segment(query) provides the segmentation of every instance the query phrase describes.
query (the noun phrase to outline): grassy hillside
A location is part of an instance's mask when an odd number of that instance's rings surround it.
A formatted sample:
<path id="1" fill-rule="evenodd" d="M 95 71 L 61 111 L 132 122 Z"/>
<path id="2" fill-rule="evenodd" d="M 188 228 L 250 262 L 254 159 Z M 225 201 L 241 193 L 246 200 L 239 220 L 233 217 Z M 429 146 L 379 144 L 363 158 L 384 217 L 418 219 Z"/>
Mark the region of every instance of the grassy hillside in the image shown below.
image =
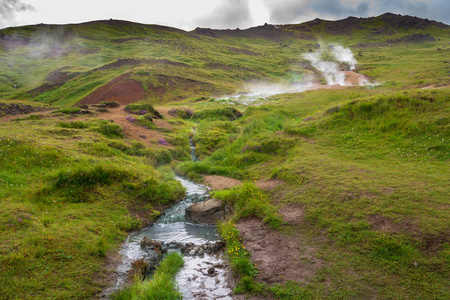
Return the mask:
<path id="1" fill-rule="evenodd" d="M 164 207 L 183 196 L 182 188 L 173 178 L 173 169 L 200 182 L 205 174 L 242 179 L 245 184 L 213 194 L 234 206 L 234 214 L 229 221 L 220 225 L 233 271 L 238 276 L 237 293 L 255 294 L 264 298 L 291 299 L 381 298 L 386 299 L 447 299 L 449 295 L 449 171 L 450 28 L 444 24 L 412 17 L 386 14 L 375 18 L 330 21 L 316 20 L 303 24 L 276 26 L 266 25 L 245 30 L 218 30 L 201 28 L 188 32 L 172 28 L 113 20 L 71 25 L 37 25 L 0 30 L 0 100 L 0 142 L 0 276 L 4 281 L 0 287 L 0 295 L 6 299 L 86 299 L 98 297 L 101 290 L 111 282 L 114 255 L 127 233 L 152 222 Z M 299 83 L 311 76 L 322 82 L 321 75 L 303 55 L 338 44 L 350 48 L 358 62 L 355 71 L 364 74 L 376 85 L 337 87 L 257 98 L 250 103 L 220 97 L 247 91 L 247 84 Z M 266 267 L 255 260 L 257 252 L 241 229 L 250 219 L 268 234 L 258 237 L 269 245 L 274 235 L 283 243 L 298 245 L 291 264 L 301 264 L 309 270 L 308 276 L 292 281 L 283 278 L 273 281 L 262 278 Z M 106 101 L 140 104 L 115 108 L 94 105 Z M 189 137 L 195 141 L 200 162 L 191 162 Z M 271 189 L 257 188 L 257 182 L 275 183 Z M 143 286 L 122 293 L 139 292 Z"/>
<path id="2" fill-rule="evenodd" d="M 244 117 L 236 121 L 199 122 L 196 138 L 199 149 L 208 148 L 201 162 L 188 162 L 178 165 L 178 170 L 194 178 L 199 174 L 223 175 L 251 181 L 274 179 L 281 180 L 283 184 L 268 194 L 271 204 L 281 208 L 301 207 L 302 217 L 297 223 L 277 226 L 287 237 L 304 241 L 303 246 L 315 249 L 311 259 L 320 261 L 321 265 L 315 276 L 304 283 L 289 282 L 284 285 L 269 285 L 258 287 L 243 281 L 246 291 L 270 294 L 281 299 L 295 299 L 312 298 L 319 294 L 321 298 L 365 298 L 369 295 L 384 298 L 424 298 L 445 299 L 448 295 L 449 250 L 448 246 L 450 229 L 449 216 L 449 135 L 450 89 L 443 90 L 378 93 L 355 89 L 343 91 L 327 91 L 275 96 L 260 107 L 245 109 Z M 266 211 L 238 205 L 237 216 L 256 215 L 273 224 Z M 216 194 L 224 200 L 239 203 L 239 197 Z M 209 131 L 199 130 L 206 125 Z"/>
<path id="3" fill-rule="evenodd" d="M 269 25 L 243 30 L 222 30 L 200 29 L 188 32 L 166 27 L 140 24 L 114 20 L 93 22 L 74 25 L 39 25 L 5 29 L 0 31 L 0 98 L 31 99 L 60 106 L 73 105 L 114 79 L 116 84 L 129 80 L 136 84 L 133 96 L 128 93 L 114 97 L 114 88 L 106 86 L 88 100 L 96 102 L 114 100 L 133 102 L 141 100 L 160 102 L 184 99 L 195 96 L 218 96 L 243 90 L 243 83 L 256 81 L 289 82 L 302 80 L 312 70 L 301 54 L 315 50 L 318 42 L 337 43 L 352 47 L 358 61 L 359 70 L 367 75 L 386 82 L 394 87 L 424 83 L 443 84 L 448 74 L 449 28 L 444 24 L 406 17 L 385 15 L 376 18 L 364 19 L 349 19 L 335 22 L 315 21 L 306 24 L 278 26 Z"/>
<path id="4" fill-rule="evenodd" d="M 123 138 L 122 128 L 118 125 L 92 116 L 77 122 L 67 109 L 53 113 L 44 112 L 9 120 L 2 120 L 0 128 L 0 195 L 1 203 L 0 226 L 1 235 L 0 260 L 0 270 L 3 283 L 0 288 L 1 299 L 88 299 L 99 293 L 110 275 L 104 267 L 107 255 L 118 251 L 118 247 L 130 230 L 135 230 L 154 221 L 164 207 L 180 199 L 185 194 L 182 186 L 174 179 L 170 168 L 156 168 L 164 160 L 160 154 L 162 149 L 148 149 L 143 143 Z"/>

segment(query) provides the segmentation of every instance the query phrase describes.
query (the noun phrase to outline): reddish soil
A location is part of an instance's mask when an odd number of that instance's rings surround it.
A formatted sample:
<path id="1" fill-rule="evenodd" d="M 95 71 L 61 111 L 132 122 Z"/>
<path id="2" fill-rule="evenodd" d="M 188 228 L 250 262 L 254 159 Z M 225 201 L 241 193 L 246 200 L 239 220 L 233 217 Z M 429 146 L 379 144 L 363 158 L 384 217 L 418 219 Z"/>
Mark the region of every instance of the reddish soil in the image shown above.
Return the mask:
<path id="1" fill-rule="evenodd" d="M 82 99 L 78 104 L 95 104 L 103 102 L 114 101 L 124 105 L 140 101 L 146 99 L 146 94 L 142 84 L 132 79 L 127 74 L 119 76 Z"/>
<path id="2" fill-rule="evenodd" d="M 252 262 L 256 264 L 259 272 L 257 280 L 268 283 L 284 283 L 288 281 L 292 281 L 304 283 L 310 282 L 322 265 L 321 261 L 314 256 L 315 249 L 306 245 L 304 239 L 298 236 L 292 237 L 272 229 L 260 220 L 253 218 L 240 220 L 236 225 L 243 239 L 243 243 L 246 249 L 250 251 Z"/>
<path id="3" fill-rule="evenodd" d="M 172 145 L 162 145 L 158 143 L 158 139 L 164 139 L 165 135 L 159 132 L 153 130 L 149 130 L 128 121 L 126 118 L 129 114 L 123 110 L 123 106 L 107 110 L 110 112 L 101 114 L 97 117 L 106 120 L 113 120 L 117 124 L 119 124 L 122 128 L 126 138 L 128 138 L 142 142 L 148 146 L 152 145 L 153 146 L 156 144 L 163 148 L 172 148 Z M 154 123 L 158 126 L 156 123 L 166 125 L 167 121 L 163 120 L 159 120 Z"/>
<path id="4" fill-rule="evenodd" d="M 364 79 L 365 81 L 365 76 L 361 74 L 357 73 L 353 71 L 346 71 L 342 72 L 346 75 L 346 78 L 345 83 L 348 85 L 359 85 Z"/>

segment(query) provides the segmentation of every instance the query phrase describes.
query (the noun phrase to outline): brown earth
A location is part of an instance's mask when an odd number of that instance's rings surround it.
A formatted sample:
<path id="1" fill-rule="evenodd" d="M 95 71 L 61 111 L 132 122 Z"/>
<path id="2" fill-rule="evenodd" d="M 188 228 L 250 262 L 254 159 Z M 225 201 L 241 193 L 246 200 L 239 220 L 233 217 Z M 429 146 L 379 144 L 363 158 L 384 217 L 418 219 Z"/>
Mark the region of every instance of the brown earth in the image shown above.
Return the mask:
<path id="1" fill-rule="evenodd" d="M 258 281 L 272 284 L 277 283 L 284 283 L 288 281 L 307 283 L 314 277 L 316 273 L 322 266 L 322 262 L 315 257 L 315 249 L 307 245 L 302 237 L 298 236 L 293 237 L 272 229 L 260 220 L 255 218 L 248 218 L 239 221 L 236 225 L 240 232 L 244 246 L 251 254 L 252 263 L 256 264 L 259 272 L 257 277 Z"/>
<path id="2" fill-rule="evenodd" d="M 113 120 L 117 124 L 121 126 L 125 136 L 127 138 L 142 142 L 148 146 L 153 146 L 157 145 L 162 148 L 172 148 L 173 146 L 169 144 L 167 145 L 162 145 L 158 143 L 158 139 L 165 139 L 166 136 L 163 134 L 154 130 L 150 130 L 137 125 L 128 121 L 126 118 L 129 114 L 128 112 L 124 111 L 122 106 L 115 108 L 110 108 L 107 113 L 100 113 L 96 118 L 107 120 Z M 170 127 L 167 121 L 163 120 L 156 120 L 155 125 L 159 124 L 162 127 Z M 83 117 L 79 117 L 71 120 L 82 120 L 87 119 Z"/>
<path id="3" fill-rule="evenodd" d="M 242 184 L 242 181 L 240 180 L 235 179 L 227 177 L 216 175 L 203 175 L 204 180 L 204 184 L 205 184 L 214 190 L 219 190 L 223 189 L 232 188 L 233 186 Z"/>
<path id="4" fill-rule="evenodd" d="M 364 81 L 365 80 L 367 80 L 365 76 L 361 74 L 357 73 L 353 71 L 345 71 L 343 72 L 346 76 L 346 80 L 345 81 L 346 85 L 358 85 Z"/>
<path id="5" fill-rule="evenodd" d="M 123 105 L 145 100 L 146 94 L 144 89 L 141 83 L 135 80 L 131 79 L 129 75 L 125 74 L 117 77 L 108 83 L 104 85 L 88 95 L 78 102 L 78 104 L 97 104 L 102 102 L 115 101 Z"/>
<path id="6" fill-rule="evenodd" d="M 227 189 L 244 183 L 240 180 L 228 177 L 216 175 L 203 175 L 204 182 L 203 183 L 211 188 L 211 189 L 216 190 Z M 266 180 L 255 181 L 255 184 L 260 188 L 267 191 L 270 191 L 284 183 L 283 181 L 276 179 Z"/>

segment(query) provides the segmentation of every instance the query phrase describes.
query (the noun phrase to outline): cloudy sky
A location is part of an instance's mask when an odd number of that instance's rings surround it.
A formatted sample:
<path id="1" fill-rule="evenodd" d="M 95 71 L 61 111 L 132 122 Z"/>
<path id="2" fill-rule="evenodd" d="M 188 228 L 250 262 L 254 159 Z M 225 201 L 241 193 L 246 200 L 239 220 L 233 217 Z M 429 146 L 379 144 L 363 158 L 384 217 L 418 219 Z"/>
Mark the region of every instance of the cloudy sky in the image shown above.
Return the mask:
<path id="1" fill-rule="evenodd" d="M 160 24 L 190 30 L 200 27 L 207 27 L 220 29 L 227 28 L 245 28 L 261 25 L 265 23 L 278 24 L 299 23 L 317 18 L 332 20 L 345 18 L 349 16 L 366 17 L 375 16 L 388 12 L 417 16 L 450 24 L 450 0 L 129 0 L 125 1 L 93 0 L 0 0 L 0 28 L 41 23 L 54 24 L 78 23 L 95 20 L 114 18 L 149 24 Z"/>

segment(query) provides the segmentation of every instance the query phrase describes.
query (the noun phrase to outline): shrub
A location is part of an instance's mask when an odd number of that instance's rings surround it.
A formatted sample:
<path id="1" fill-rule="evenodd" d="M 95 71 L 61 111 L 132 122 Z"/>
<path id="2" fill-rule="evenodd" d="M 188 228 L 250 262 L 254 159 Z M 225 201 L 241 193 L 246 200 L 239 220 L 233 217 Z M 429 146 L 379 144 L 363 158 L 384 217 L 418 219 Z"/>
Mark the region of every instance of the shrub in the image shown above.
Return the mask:
<path id="1" fill-rule="evenodd" d="M 151 104 L 139 103 L 132 103 L 134 104 L 129 104 L 123 109 L 128 112 L 139 115 L 143 115 L 150 114 L 152 118 L 159 119 L 163 119 L 164 117 L 156 110 L 154 108 Z"/>
<path id="2" fill-rule="evenodd" d="M 214 120 L 233 121 L 241 117 L 242 117 L 242 113 L 238 110 L 232 107 L 223 107 L 225 108 L 209 109 L 200 112 L 196 112 L 192 117 L 194 119 L 203 119 Z"/>
<path id="3" fill-rule="evenodd" d="M 233 219 L 237 220 L 244 217 L 253 216 L 263 219 L 264 222 L 268 223 L 271 227 L 276 228 L 282 224 L 282 218 L 278 215 L 276 207 L 270 204 L 266 194 L 262 190 L 252 183 L 244 182 L 242 185 L 236 186 L 229 190 L 223 190 L 215 192 L 213 196 L 218 199 L 222 200 L 233 205 L 236 211 Z"/>
<path id="4" fill-rule="evenodd" d="M 81 121 L 73 121 L 69 122 L 62 122 L 57 125 L 63 128 L 83 129 L 84 129 L 89 127 L 89 123 Z"/>
<path id="5" fill-rule="evenodd" d="M 162 182 L 158 182 L 155 178 L 150 180 L 146 181 L 138 187 L 138 191 L 137 194 L 139 198 L 147 202 L 159 205 L 165 205 L 182 198 L 185 194 L 184 188 L 182 186 L 178 181 L 174 180 L 170 180 Z"/>
<path id="6" fill-rule="evenodd" d="M 95 130 L 107 137 L 112 138 L 122 138 L 124 135 L 122 131 L 122 129 L 120 125 L 112 123 L 104 123 L 102 124 Z"/>
<path id="7" fill-rule="evenodd" d="M 61 194 L 64 197 L 65 201 L 72 202 L 85 202 L 91 199 L 92 191 L 99 186 L 108 186 L 115 182 L 120 182 L 127 178 L 131 177 L 130 173 L 122 169 L 116 167 L 99 165 L 94 167 L 78 167 L 73 170 L 71 169 L 61 171 L 49 178 L 49 184 L 41 189 L 36 195 L 36 198 L 41 200 L 45 198 L 46 195 L 53 193 Z"/>
<path id="8" fill-rule="evenodd" d="M 70 107 L 68 108 L 60 109 L 53 112 L 54 113 L 73 114 L 80 114 L 81 112 L 81 108 L 77 107 Z"/>
<path id="9" fill-rule="evenodd" d="M 175 108 L 177 109 L 172 109 L 167 112 L 172 116 L 177 117 L 179 117 L 183 119 L 187 119 L 191 118 L 194 113 L 191 109 L 183 108 Z"/>

